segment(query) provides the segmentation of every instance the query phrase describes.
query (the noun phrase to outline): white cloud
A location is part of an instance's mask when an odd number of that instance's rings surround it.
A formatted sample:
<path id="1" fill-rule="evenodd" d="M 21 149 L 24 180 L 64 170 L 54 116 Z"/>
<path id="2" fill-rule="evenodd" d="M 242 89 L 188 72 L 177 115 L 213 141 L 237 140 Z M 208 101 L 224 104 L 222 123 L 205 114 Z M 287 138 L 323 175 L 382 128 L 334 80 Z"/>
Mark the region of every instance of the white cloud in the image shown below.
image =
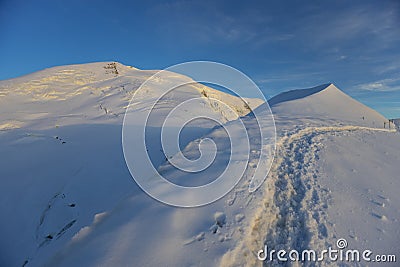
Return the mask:
<path id="1" fill-rule="evenodd" d="M 392 78 L 388 79 L 384 79 L 366 83 L 358 84 L 355 88 L 355 89 L 371 91 L 381 91 L 379 92 L 387 91 L 385 92 L 392 91 L 400 91 L 400 78 Z"/>

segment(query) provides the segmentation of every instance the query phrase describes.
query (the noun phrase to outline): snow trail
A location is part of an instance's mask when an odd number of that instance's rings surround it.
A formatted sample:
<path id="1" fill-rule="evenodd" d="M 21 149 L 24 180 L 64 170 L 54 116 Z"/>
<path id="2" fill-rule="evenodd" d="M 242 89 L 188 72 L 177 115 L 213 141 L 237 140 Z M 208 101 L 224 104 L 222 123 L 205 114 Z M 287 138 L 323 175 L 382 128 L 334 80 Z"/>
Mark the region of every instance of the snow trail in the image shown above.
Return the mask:
<path id="1" fill-rule="evenodd" d="M 293 249 L 300 251 L 311 248 L 320 252 L 333 244 L 327 243 L 332 234 L 327 231 L 331 226 L 327 219 L 326 211 L 331 201 L 329 189 L 323 188 L 318 182 L 318 156 L 324 137 L 329 134 L 335 135 L 344 132 L 366 131 L 389 132 L 395 132 L 397 130 L 348 125 L 345 126 L 308 127 L 283 134 L 277 143 L 276 160 L 266 181 L 264 198 L 258 206 L 241 242 L 237 246 L 222 257 L 221 266 L 262 266 L 262 262 L 257 259 L 257 252 L 266 245 L 271 249 L 278 251 L 282 249 L 289 251 Z M 268 266 L 285 265 L 281 262 L 267 262 Z M 302 263 L 285 263 L 289 266 L 296 266 Z M 326 265 L 333 264 L 326 261 L 318 264 Z"/>

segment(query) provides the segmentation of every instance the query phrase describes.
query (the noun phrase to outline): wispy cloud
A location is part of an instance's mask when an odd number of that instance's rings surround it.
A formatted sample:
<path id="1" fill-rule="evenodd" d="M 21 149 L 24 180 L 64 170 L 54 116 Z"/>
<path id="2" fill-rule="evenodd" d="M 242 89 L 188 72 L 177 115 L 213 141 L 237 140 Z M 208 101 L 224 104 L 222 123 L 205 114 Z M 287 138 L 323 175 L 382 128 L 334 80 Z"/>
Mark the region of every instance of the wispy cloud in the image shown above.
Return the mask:
<path id="1" fill-rule="evenodd" d="M 222 42 L 240 44 L 246 43 L 258 47 L 265 44 L 279 42 L 283 42 L 294 38 L 294 33 L 277 29 L 276 20 L 276 15 L 269 12 L 265 12 L 268 8 L 261 9 L 254 5 L 244 5 L 233 10 L 228 11 L 221 1 L 211 2 L 178 1 L 174 2 L 160 4 L 155 7 L 149 12 L 166 20 L 158 26 L 161 31 L 168 32 L 168 29 L 173 29 L 174 33 L 182 34 L 183 37 L 190 37 L 194 42 L 211 43 L 217 43 Z M 168 16 L 165 16 L 165 11 L 167 11 Z"/>
<path id="2" fill-rule="evenodd" d="M 399 19 L 399 5 L 394 3 L 391 5 L 368 5 L 366 2 L 365 5 L 352 5 L 347 2 L 345 6 L 336 8 L 337 10 L 324 9 L 311 16 L 306 17 L 303 24 L 300 24 L 300 30 L 306 34 L 306 32 L 312 33 L 315 37 L 312 41 L 318 44 L 342 44 L 344 45 L 350 41 L 364 39 L 365 43 L 358 43 L 362 47 L 373 45 L 378 48 L 384 47 L 390 44 L 394 41 L 400 40 Z"/>
<path id="3" fill-rule="evenodd" d="M 266 84 L 275 82 L 286 81 L 294 81 L 305 80 L 305 77 L 309 78 L 312 77 L 319 77 L 326 73 L 321 71 L 319 72 L 309 72 L 295 73 L 281 74 L 269 75 L 265 75 L 265 78 L 259 79 L 256 81 L 261 84 Z"/>
<path id="4" fill-rule="evenodd" d="M 378 60 L 375 62 L 373 62 L 377 64 L 376 65 L 374 68 L 374 72 L 379 75 L 391 73 L 393 74 L 398 73 L 400 73 L 400 56 L 397 56 L 397 58 L 394 56 L 390 56 L 392 57 L 385 58 L 382 60 Z"/>
<path id="5" fill-rule="evenodd" d="M 356 85 L 354 88 L 359 90 L 376 91 L 384 92 L 395 91 L 400 91 L 400 78 L 391 78 L 387 79 L 384 79 Z"/>
<path id="6" fill-rule="evenodd" d="M 269 2 L 240 5 L 233 8 L 229 7 L 222 1 L 209 2 L 205 1 L 178 1 L 160 4 L 154 7 L 150 14 L 164 20 L 158 24 L 159 31 L 175 38 L 179 35 L 183 39 L 204 43 L 245 44 L 260 49 L 265 49 L 272 44 L 282 43 L 299 52 L 310 51 L 334 55 L 333 60 L 354 59 L 353 54 L 378 53 L 385 49 L 396 46 L 400 39 L 400 5 L 395 2 L 385 2 L 385 5 L 366 1 L 360 4 L 341 1 L 330 4 L 303 5 L 295 2 L 291 3 L 291 8 L 296 11 L 287 11 L 287 4 L 276 4 Z"/>

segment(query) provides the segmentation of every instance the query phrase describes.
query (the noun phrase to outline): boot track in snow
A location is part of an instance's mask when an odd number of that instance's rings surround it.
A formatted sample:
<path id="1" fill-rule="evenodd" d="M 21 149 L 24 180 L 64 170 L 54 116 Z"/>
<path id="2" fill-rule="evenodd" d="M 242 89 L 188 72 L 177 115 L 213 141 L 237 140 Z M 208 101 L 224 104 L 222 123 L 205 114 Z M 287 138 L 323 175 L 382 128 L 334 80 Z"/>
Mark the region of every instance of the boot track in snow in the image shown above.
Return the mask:
<path id="1" fill-rule="evenodd" d="M 260 266 L 261 262 L 257 259 L 257 252 L 266 245 L 269 249 L 278 251 L 282 249 L 287 251 L 294 250 L 300 251 L 311 248 L 320 251 L 332 245 L 325 241 L 335 236 L 334 233 L 328 233 L 329 223 L 326 212 L 331 199 L 329 190 L 320 186 L 318 182 L 318 152 L 322 146 L 321 142 L 326 135 L 335 135 L 342 132 L 371 131 L 396 132 L 395 130 L 373 128 L 358 126 L 343 126 L 333 127 L 309 127 L 286 134 L 277 142 L 276 160 L 266 181 L 265 195 L 258 207 L 242 241 L 234 250 L 229 252 L 223 257 L 221 265 L 234 266 Z M 264 262 L 267 266 L 282 265 L 290 266 L 291 262 L 274 262 Z M 329 262 L 319 262 L 319 264 L 329 264 Z"/>

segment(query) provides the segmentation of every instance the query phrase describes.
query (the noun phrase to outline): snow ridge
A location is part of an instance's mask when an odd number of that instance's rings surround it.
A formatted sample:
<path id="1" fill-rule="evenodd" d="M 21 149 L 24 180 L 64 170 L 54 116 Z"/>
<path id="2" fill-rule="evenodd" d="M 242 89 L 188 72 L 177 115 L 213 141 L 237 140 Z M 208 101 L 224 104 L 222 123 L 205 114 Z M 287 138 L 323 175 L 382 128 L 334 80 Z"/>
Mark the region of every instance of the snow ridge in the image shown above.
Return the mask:
<path id="1" fill-rule="evenodd" d="M 330 86 L 334 84 L 330 83 L 327 83 L 329 84 L 325 84 L 311 88 L 307 89 L 298 89 L 285 92 L 284 92 L 273 97 L 269 100 L 268 101 L 269 105 L 273 106 L 274 105 L 282 102 L 291 101 L 307 97 L 308 96 L 315 94 L 322 91 L 326 89 Z"/>

